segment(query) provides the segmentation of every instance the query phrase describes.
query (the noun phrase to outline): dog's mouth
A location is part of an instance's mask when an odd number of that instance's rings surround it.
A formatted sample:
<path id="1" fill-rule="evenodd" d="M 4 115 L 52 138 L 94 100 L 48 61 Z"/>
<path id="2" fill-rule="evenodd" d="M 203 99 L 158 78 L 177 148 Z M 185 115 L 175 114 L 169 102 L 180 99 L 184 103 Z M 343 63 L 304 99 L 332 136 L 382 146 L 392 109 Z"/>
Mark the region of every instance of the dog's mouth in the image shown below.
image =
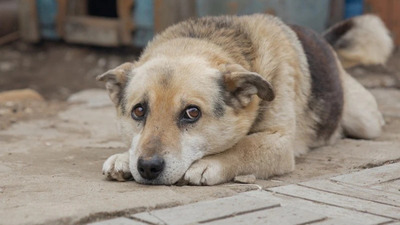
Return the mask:
<path id="1" fill-rule="evenodd" d="M 178 180 L 178 181 L 174 183 L 174 185 L 179 186 L 185 186 L 189 184 L 189 182 L 183 178 L 185 177 L 183 175 L 182 178 Z"/>

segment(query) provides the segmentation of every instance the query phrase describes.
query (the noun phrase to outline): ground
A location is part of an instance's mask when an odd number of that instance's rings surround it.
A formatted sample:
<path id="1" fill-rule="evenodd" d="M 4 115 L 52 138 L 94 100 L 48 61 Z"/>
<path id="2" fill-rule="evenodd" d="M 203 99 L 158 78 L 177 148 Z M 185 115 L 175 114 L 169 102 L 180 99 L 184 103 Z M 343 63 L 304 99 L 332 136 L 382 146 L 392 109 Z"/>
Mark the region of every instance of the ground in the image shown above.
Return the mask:
<path id="1" fill-rule="evenodd" d="M 129 182 L 112 182 L 105 180 L 101 172 L 102 164 L 108 156 L 125 151 L 127 147 L 121 142 L 116 127 L 114 109 L 102 86 L 94 81 L 94 76 L 122 63 L 136 58 L 139 51 L 134 49 L 108 49 L 66 45 L 58 43 L 45 43 L 39 46 L 32 46 L 17 42 L 0 48 L 0 91 L 22 88 L 32 88 L 44 96 L 45 101 L 15 102 L 0 102 L 0 224 L 81 224 L 100 221 L 104 224 L 145 224 L 151 223 L 179 224 L 166 216 L 187 212 L 186 216 L 178 217 L 181 224 L 196 223 L 212 223 L 239 224 L 248 217 L 264 219 L 267 213 L 270 222 L 288 210 L 295 216 L 283 216 L 287 219 L 295 218 L 296 223 L 316 223 L 347 224 L 352 218 L 362 224 L 375 224 L 399 221 L 400 209 L 399 170 L 400 150 L 400 92 L 398 82 L 400 67 L 400 53 L 396 52 L 387 69 L 377 68 L 359 68 L 352 71 L 357 79 L 370 88 L 377 99 L 386 121 L 383 135 L 375 140 L 343 139 L 334 145 L 316 149 L 296 159 L 296 172 L 267 180 L 258 180 L 253 184 L 230 183 L 211 187 L 179 186 L 147 186 Z M 190 214 L 190 210 L 201 210 L 203 217 L 199 219 Z M 220 207 L 223 211 L 213 210 L 221 201 L 230 203 Z M 242 202 L 236 209 L 235 202 Z M 112 222 L 103 220 L 118 218 Z M 194 205 L 188 203 L 199 202 Z"/>

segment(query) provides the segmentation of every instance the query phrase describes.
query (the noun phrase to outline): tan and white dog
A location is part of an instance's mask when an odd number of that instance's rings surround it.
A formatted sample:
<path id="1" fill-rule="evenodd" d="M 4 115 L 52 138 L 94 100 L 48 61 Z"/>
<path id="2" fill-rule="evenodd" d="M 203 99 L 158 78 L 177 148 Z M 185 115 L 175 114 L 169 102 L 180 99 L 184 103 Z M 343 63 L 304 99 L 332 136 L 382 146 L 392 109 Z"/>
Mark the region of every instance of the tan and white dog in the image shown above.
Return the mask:
<path id="1" fill-rule="evenodd" d="M 209 17 L 185 21 L 171 27 L 157 36 L 146 48 L 138 61 L 124 64 L 99 76 L 98 80 L 105 81 L 111 100 L 115 103 L 121 126 L 121 132 L 130 143 L 130 151 L 109 157 L 103 166 L 103 173 L 110 179 L 121 181 L 132 179 L 140 183 L 151 184 L 174 184 L 180 180 L 195 185 L 213 185 L 230 181 L 237 175 L 253 174 L 261 179 L 294 171 L 295 157 L 313 148 L 333 143 L 344 135 L 359 138 L 371 139 L 379 136 L 384 122 L 374 97 L 345 71 L 342 65 L 353 65 L 357 63 L 384 63 L 392 50 L 393 44 L 388 31 L 378 17 L 367 15 L 345 21 L 328 30 L 322 37 L 306 28 L 287 25 L 277 18 L 269 15 L 242 16 Z"/>

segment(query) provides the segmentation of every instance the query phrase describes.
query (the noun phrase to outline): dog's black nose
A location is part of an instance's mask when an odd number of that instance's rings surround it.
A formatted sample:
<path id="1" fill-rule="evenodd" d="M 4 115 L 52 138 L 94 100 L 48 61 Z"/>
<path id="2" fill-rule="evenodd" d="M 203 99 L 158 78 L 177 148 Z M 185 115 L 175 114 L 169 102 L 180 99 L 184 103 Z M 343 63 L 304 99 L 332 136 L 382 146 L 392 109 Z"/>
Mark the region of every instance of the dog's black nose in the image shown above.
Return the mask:
<path id="1" fill-rule="evenodd" d="M 163 158 L 157 155 L 153 156 L 154 157 L 144 159 L 140 157 L 138 161 L 137 168 L 141 176 L 145 179 L 150 180 L 154 179 L 159 176 L 159 174 L 163 171 L 165 164 Z"/>

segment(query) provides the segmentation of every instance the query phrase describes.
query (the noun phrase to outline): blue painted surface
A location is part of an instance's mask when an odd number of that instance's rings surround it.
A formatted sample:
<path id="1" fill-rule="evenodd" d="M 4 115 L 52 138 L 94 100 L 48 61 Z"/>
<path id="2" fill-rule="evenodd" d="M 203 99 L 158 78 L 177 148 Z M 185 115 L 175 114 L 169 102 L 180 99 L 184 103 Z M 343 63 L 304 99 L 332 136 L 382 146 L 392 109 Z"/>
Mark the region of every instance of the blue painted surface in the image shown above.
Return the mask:
<path id="1" fill-rule="evenodd" d="M 247 0 L 197 0 L 196 5 L 197 15 L 200 17 L 210 15 L 224 15 L 228 14 L 243 15 L 258 13 L 271 13 L 278 16 L 288 23 L 301 25 L 309 27 L 321 33 L 326 27 L 329 14 L 330 0 Z M 134 44 L 138 46 L 145 46 L 148 41 L 151 40 L 154 33 L 154 25 L 153 2 L 152 0 L 137 0 L 135 9 L 134 10 L 134 19 L 137 26 L 137 30 L 134 37 Z"/>
<path id="2" fill-rule="evenodd" d="M 319 32 L 323 31 L 326 27 L 329 11 L 330 0 L 240 0 L 196 0 L 197 15 L 199 16 L 231 14 L 242 15 L 258 13 L 271 13 L 278 16 L 288 23 L 296 24 L 310 27 Z M 137 46 L 145 46 L 149 40 L 151 40 L 154 34 L 154 16 L 153 9 L 154 7 L 153 0 L 136 0 L 134 9 L 133 18 L 136 28 L 133 39 L 133 44 Z M 56 30 L 57 0 L 37 0 L 37 6 L 42 36 L 47 39 L 59 39 Z M 353 16 L 355 11 L 359 10 L 354 2 L 362 2 L 362 0 L 346 0 L 346 12 L 349 5 L 349 11 Z"/>
<path id="3" fill-rule="evenodd" d="M 59 37 L 56 31 L 56 17 L 58 9 L 58 5 L 56 0 L 37 0 L 36 2 L 38 14 L 39 24 L 41 35 L 43 38 L 48 39 L 59 39 Z"/>
<path id="4" fill-rule="evenodd" d="M 135 32 L 134 36 L 133 41 L 136 46 L 144 47 L 147 43 L 149 41 L 153 38 L 154 34 L 154 24 L 153 1 L 151 0 L 136 0 L 135 3 L 134 11 L 133 16 L 134 14 L 133 19 L 137 29 Z"/>
<path id="5" fill-rule="evenodd" d="M 256 0 L 196 0 L 198 16 L 231 14 L 242 15 L 258 13 L 270 13 L 279 17 L 287 23 L 296 24 L 309 27 L 320 32 L 325 29 L 329 15 L 330 5 L 330 0 Z"/>
<path id="6" fill-rule="evenodd" d="M 364 9 L 363 4 L 364 3 L 363 0 L 346 0 L 345 3 L 345 18 L 349 18 L 363 14 Z"/>

